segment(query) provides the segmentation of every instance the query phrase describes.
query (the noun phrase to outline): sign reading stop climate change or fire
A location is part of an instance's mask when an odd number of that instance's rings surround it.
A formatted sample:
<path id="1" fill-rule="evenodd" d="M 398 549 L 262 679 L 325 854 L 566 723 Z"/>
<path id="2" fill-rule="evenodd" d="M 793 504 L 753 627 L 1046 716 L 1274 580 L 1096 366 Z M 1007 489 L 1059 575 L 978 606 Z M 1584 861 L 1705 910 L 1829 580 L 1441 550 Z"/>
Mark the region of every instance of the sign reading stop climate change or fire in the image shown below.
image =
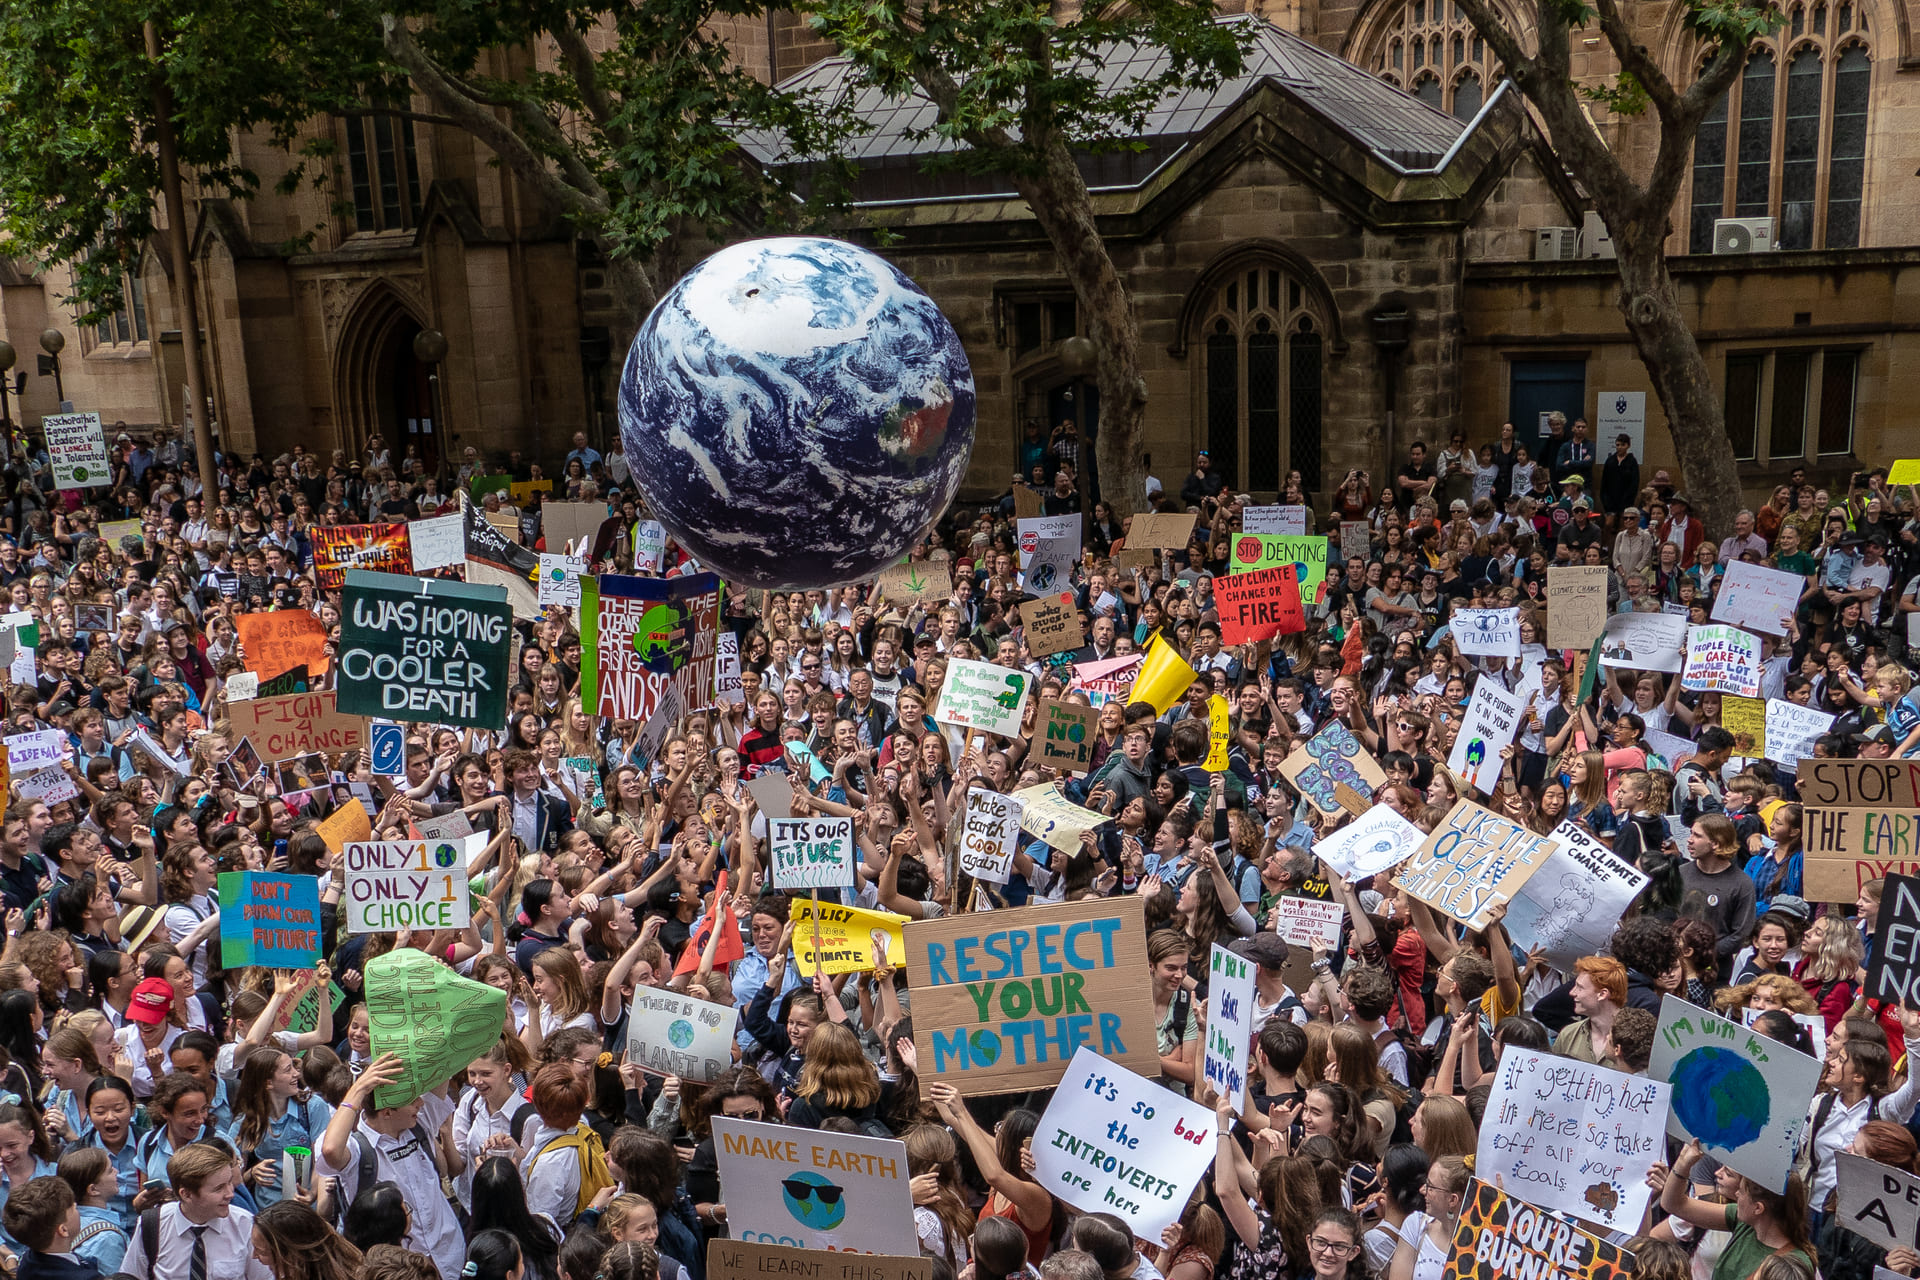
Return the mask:
<path id="1" fill-rule="evenodd" d="M 350 570 L 345 573 L 344 614 L 338 656 L 338 702 L 341 713 L 495 729 L 505 725 L 513 616 L 505 588 Z"/>
<path id="2" fill-rule="evenodd" d="M 1159 1069 L 1150 986 L 1141 979 L 1147 967 L 1143 903 L 1135 896 L 1005 913 L 995 912 L 908 924 L 905 931 L 920 1071 L 967 1094 L 993 1094 L 1055 1085 L 1082 1044 L 1112 1060 L 1152 1073 Z"/>

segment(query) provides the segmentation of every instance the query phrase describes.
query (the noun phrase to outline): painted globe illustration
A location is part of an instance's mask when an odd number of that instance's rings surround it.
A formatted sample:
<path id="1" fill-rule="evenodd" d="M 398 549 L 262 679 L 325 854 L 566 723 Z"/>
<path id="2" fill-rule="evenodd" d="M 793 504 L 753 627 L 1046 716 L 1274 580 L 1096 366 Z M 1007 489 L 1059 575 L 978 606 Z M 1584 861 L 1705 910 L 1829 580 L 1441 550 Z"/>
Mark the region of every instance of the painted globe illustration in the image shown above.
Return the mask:
<path id="1" fill-rule="evenodd" d="M 656 517 L 694 557 L 735 586 L 804 588 L 837 584 L 872 575 L 901 556 L 942 514 L 965 474 L 975 433 L 975 391 L 969 363 L 955 330 L 926 294 L 879 255 L 836 240 L 795 237 L 750 241 L 719 250 L 682 278 L 651 313 L 634 339 L 622 374 L 619 408 L 623 440 L 636 481 Z"/>
<path id="2" fill-rule="evenodd" d="M 814 1230 L 830 1231 L 839 1227 L 845 1219 L 846 1206 L 842 1188 L 809 1169 L 795 1172 L 782 1180 L 782 1200 L 795 1220 Z"/>
<path id="3" fill-rule="evenodd" d="M 1770 1097 L 1765 1077 L 1745 1059 L 1726 1049 L 1710 1046 L 1693 1049 L 1679 1059 L 1672 1070 L 1672 1107 L 1685 1129 L 1706 1144 L 1730 1149 L 1755 1140 L 1769 1121 Z"/>
<path id="4" fill-rule="evenodd" d="M 665 603 L 649 607 L 643 612 L 632 639 L 633 647 L 647 669 L 657 674 L 669 675 L 684 665 L 689 651 L 685 612 L 673 605 Z"/>
<path id="5" fill-rule="evenodd" d="M 676 1019 L 670 1024 L 668 1033 L 670 1042 L 677 1048 L 686 1049 L 694 1042 L 694 1029 L 691 1022 L 685 1019 Z"/>

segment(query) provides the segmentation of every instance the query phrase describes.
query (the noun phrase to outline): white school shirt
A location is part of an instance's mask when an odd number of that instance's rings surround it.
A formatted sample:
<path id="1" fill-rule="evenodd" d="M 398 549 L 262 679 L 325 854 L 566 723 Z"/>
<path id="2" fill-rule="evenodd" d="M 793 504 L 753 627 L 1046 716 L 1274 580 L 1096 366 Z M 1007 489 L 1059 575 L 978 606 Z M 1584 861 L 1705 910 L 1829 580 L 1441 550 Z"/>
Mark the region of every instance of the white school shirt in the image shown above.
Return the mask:
<path id="1" fill-rule="evenodd" d="M 441 1188 L 439 1173 L 432 1152 L 419 1147 L 411 1130 L 393 1138 L 375 1132 L 361 1116 L 356 1129 L 357 1140 L 348 1140 L 345 1168 L 330 1166 L 322 1150 L 314 1151 L 316 1174 L 339 1179 L 339 1203 L 350 1204 L 359 1192 L 360 1141 L 372 1143 L 375 1150 L 375 1181 L 394 1181 L 412 1211 L 411 1224 L 402 1242 L 405 1248 L 431 1257 L 444 1280 L 458 1280 L 465 1258 L 465 1245 L 459 1222 Z M 454 1104 L 431 1092 L 421 1098 L 417 1123 L 432 1139 L 452 1115 Z"/>
<path id="2" fill-rule="evenodd" d="M 275 1280 L 273 1272 L 253 1255 L 253 1214 L 233 1206 L 225 1217 L 212 1220 L 201 1233 L 206 1262 L 206 1280 Z M 158 1255 L 150 1269 L 147 1264 L 143 1234 L 135 1228 L 119 1271 L 136 1276 L 151 1276 L 153 1280 L 188 1280 L 194 1239 L 190 1232 L 192 1227 L 178 1202 L 161 1206 L 158 1235 Z"/>

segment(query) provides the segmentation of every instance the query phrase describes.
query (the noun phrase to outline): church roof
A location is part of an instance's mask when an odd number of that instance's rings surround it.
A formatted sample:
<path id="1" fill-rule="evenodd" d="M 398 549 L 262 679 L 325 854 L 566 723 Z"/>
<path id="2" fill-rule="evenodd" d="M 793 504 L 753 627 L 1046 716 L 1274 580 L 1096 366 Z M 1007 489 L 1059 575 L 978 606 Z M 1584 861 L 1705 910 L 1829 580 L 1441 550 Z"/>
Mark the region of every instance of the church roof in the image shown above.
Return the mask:
<path id="1" fill-rule="evenodd" d="M 1211 89 L 1191 88 L 1171 94 L 1151 109 L 1138 136 L 1145 149 L 1080 155 L 1079 164 L 1092 190 L 1124 190 L 1137 187 L 1235 105 L 1266 83 L 1280 88 L 1388 166 L 1404 171 L 1433 168 L 1457 144 L 1469 126 L 1300 36 L 1251 15 L 1221 17 L 1220 21 L 1247 25 L 1252 33 L 1241 73 Z M 898 98 L 857 83 L 851 61 L 835 55 L 782 82 L 785 89 L 834 97 L 851 94 L 855 112 L 868 126 L 846 142 L 847 154 L 861 166 L 855 200 L 864 204 L 951 198 L 988 198 L 1014 195 L 1005 176 L 958 172 L 922 173 L 921 162 L 930 155 L 957 150 L 956 143 L 926 133 L 936 121 L 936 107 L 923 93 Z M 1169 56 L 1159 48 L 1116 48 L 1098 71 L 1103 84 L 1119 86 L 1158 74 Z M 757 130 L 742 137 L 742 145 L 762 163 L 777 164 L 789 160 L 778 136 Z"/>

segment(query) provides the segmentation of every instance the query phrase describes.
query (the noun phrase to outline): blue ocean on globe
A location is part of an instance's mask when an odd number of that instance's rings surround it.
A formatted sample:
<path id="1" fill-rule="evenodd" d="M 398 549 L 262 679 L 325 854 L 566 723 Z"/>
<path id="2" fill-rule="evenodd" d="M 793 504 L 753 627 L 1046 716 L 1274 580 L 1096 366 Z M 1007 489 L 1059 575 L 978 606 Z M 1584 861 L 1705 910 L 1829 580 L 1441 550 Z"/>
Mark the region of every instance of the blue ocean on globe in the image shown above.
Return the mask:
<path id="1" fill-rule="evenodd" d="M 749 241 L 717 251 L 682 278 L 648 316 L 630 348 L 619 391 L 621 430 L 630 465 L 652 513 L 696 559 L 734 585 L 800 588 L 834 585 L 877 574 L 926 533 L 945 510 L 967 470 L 975 429 L 975 385 L 959 336 L 931 299 L 888 261 L 857 246 L 828 239 L 795 237 Z"/>
<path id="2" fill-rule="evenodd" d="M 1693 1049 L 1679 1059 L 1671 1073 L 1673 1111 L 1686 1131 L 1707 1145 L 1727 1149 L 1740 1147 L 1757 1139 L 1770 1120 L 1770 1095 L 1765 1078 L 1749 1061 L 1728 1049 L 1708 1046 Z"/>

